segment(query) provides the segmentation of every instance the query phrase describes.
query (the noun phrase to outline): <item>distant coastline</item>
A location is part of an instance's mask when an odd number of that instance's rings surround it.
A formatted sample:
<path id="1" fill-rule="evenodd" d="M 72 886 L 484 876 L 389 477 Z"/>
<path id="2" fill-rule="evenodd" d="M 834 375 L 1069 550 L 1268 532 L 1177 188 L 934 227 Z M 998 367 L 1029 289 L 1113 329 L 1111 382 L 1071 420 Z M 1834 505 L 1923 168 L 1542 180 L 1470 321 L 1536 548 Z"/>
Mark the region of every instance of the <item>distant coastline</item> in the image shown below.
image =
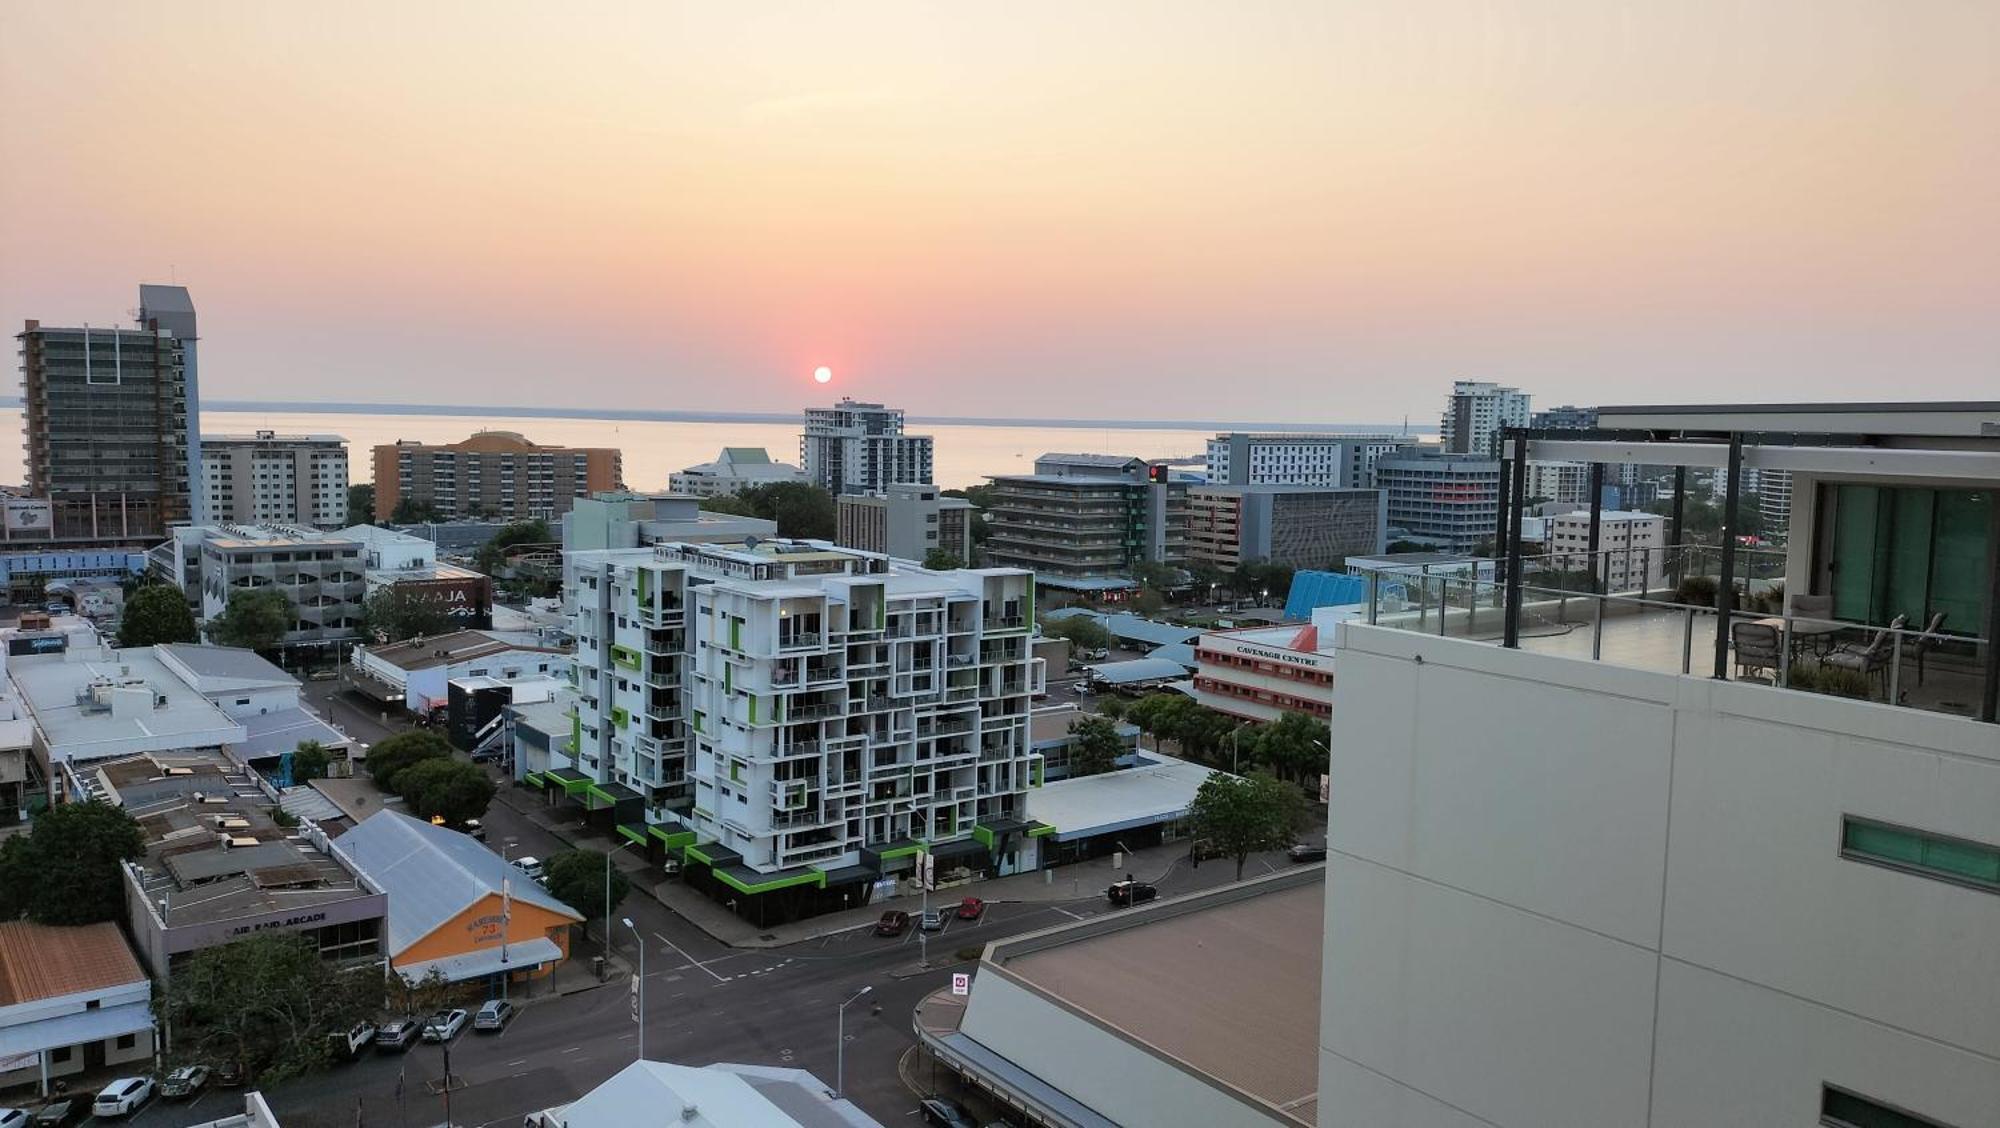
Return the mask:
<path id="1" fill-rule="evenodd" d="M 201 406 L 210 411 L 398 415 L 474 415 L 516 418 L 556 418 L 679 422 L 758 423 L 793 423 L 801 419 L 799 413 L 686 411 L 598 408 L 336 402 L 299 402 L 205 398 Z M 1403 424 L 1361 423 L 1252 422 L 1213 420 L 1136 419 L 1132 420 L 926 416 L 909 415 L 911 425 L 950 425 L 1000 427 L 1161 430 L 1258 430 L 1262 431 L 1395 433 L 1403 431 Z M 0 397 L 0 406 L 21 407 L 20 396 Z M 1411 435 L 1431 435 L 1435 429 L 1411 427 Z"/>

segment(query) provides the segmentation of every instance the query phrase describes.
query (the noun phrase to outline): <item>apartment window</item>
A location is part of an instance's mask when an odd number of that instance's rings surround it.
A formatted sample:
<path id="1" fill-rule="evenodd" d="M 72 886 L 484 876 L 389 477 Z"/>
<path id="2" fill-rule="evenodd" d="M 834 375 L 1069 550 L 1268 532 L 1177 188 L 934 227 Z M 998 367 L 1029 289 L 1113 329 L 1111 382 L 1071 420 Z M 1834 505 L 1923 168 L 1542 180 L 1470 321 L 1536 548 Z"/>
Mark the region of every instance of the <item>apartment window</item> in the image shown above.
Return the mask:
<path id="1" fill-rule="evenodd" d="M 1834 1128 L 1949 1128 L 1943 1123 L 1886 1105 L 1827 1084 L 1822 1090 L 1820 1124 Z"/>
<path id="2" fill-rule="evenodd" d="M 1841 855 L 1850 859 L 1904 871 L 1989 892 L 2000 892 L 2000 847 L 1874 821 L 1854 816 L 1843 816 Z"/>
<path id="3" fill-rule="evenodd" d="M 117 1050 L 128 1050 L 136 1048 L 136 1034 L 128 1033 L 117 1037 L 115 1044 Z"/>

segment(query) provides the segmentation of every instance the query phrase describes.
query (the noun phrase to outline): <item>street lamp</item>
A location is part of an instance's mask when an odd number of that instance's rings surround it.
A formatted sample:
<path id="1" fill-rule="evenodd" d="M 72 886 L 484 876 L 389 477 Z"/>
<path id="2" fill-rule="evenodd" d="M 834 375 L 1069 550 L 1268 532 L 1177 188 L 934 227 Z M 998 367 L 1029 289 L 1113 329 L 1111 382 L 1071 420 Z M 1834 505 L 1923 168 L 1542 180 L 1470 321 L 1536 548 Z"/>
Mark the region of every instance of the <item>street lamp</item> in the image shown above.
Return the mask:
<path id="1" fill-rule="evenodd" d="M 836 1084 L 834 1094 L 836 1100 L 841 1098 L 844 1090 L 844 1013 L 848 1006 L 872 991 L 872 986 L 864 986 L 852 996 L 840 1004 L 837 1010 L 837 1051 Z"/>
<path id="2" fill-rule="evenodd" d="M 604 913 L 605 919 L 604 937 L 605 957 L 609 957 L 612 944 L 612 934 L 610 912 L 612 907 L 611 892 L 612 857 L 618 852 L 638 843 L 628 841 L 605 853 Z"/>
<path id="3" fill-rule="evenodd" d="M 638 1060 L 644 1061 L 645 1013 L 645 987 L 644 948 L 643 937 L 630 918 L 622 918 L 622 923 L 633 932 L 639 949 L 639 961 L 637 1007 L 635 1018 L 638 1027 L 637 1046 Z"/>

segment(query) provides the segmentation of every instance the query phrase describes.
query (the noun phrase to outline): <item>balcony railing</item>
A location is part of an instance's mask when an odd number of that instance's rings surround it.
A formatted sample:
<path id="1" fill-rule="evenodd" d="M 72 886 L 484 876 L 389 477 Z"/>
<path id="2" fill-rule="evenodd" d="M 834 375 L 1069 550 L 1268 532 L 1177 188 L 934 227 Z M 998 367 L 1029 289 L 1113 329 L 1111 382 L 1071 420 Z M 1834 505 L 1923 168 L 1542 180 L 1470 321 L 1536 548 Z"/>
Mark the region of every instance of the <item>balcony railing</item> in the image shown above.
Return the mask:
<path id="1" fill-rule="evenodd" d="M 1723 650 L 1723 678 L 1784 689 L 1806 691 L 1977 718 L 1991 639 L 1947 631 L 1948 622 L 1874 624 L 1785 611 L 1783 589 L 1761 575 L 1738 586 Z M 1587 554 L 1577 553 L 1582 569 L 1543 568 L 1529 572 L 1522 583 L 1518 640 L 1522 650 L 1674 674 L 1716 677 L 1718 613 L 1711 584 L 1682 584 L 1693 603 L 1675 599 L 1655 573 L 1634 569 L 1629 590 L 1592 594 Z M 1384 572 L 1373 575 L 1365 619 L 1370 625 L 1498 644 L 1504 640 L 1506 584 L 1491 579 Z M 1700 575 L 1693 554 L 1679 556 L 1684 578 Z M 1611 572 L 1625 550 L 1612 550 Z"/>

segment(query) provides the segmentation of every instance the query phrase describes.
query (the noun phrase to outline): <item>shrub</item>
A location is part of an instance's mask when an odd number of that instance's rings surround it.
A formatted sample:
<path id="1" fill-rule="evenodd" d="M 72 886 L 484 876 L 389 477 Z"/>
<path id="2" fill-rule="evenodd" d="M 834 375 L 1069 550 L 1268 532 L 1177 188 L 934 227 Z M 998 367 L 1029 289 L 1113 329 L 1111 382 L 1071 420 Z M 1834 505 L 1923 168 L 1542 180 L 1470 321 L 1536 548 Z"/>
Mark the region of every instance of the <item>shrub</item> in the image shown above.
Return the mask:
<path id="1" fill-rule="evenodd" d="M 1830 695 L 1864 700 L 1871 699 L 1874 695 L 1870 677 L 1857 671 L 1823 664 L 1802 669 L 1794 668 L 1791 673 L 1790 688 Z"/>
<path id="2" fill-rule="evenodd" d="M 1675 598 L 1678 602 L 1700 606 L 1714 607 L 1718 585 L 1715 578 L 1706 576 L 1689 576 L 1682 579 L 1675 593 Z"/>

